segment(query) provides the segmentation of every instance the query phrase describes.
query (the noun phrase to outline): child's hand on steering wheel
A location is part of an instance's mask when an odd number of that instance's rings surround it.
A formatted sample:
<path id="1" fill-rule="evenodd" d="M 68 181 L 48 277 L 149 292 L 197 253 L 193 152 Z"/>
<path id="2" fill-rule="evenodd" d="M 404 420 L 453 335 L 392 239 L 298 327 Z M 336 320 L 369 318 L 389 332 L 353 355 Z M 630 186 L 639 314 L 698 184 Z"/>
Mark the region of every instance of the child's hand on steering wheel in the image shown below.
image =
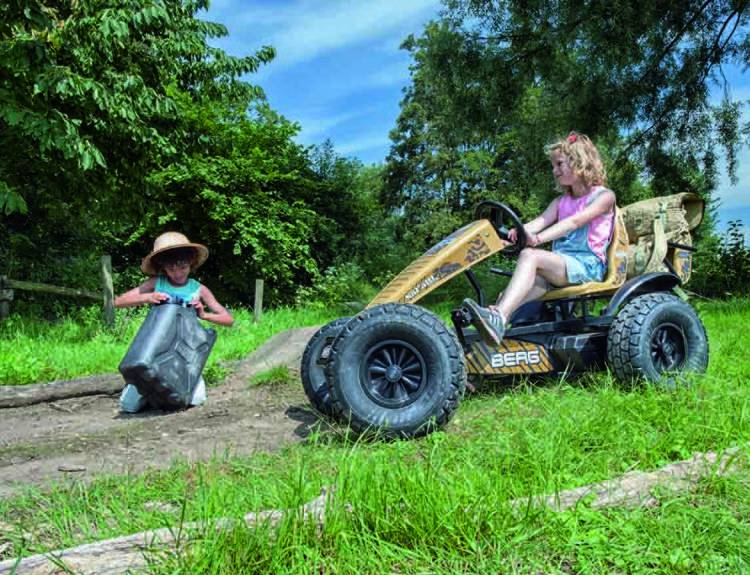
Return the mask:
<path id="1" fill-rule="evenodd" d="M 533 247 L 539 244 L 538 234 L 531 232 L 525 228 L 524 228 L 526 235 L 526 247 Z M 514 244 L 516 244 L 518 240 L 518 231 L 516 228 L 512 228 L 508 233 L 508 239 Z"/>

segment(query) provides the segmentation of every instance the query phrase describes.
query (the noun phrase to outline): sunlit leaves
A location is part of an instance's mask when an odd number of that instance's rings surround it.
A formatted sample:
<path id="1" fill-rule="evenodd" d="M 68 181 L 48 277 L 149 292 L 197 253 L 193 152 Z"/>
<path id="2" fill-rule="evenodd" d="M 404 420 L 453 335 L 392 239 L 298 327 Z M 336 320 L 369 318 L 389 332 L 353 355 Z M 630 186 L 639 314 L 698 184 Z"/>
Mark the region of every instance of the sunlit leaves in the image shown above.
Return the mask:
<path id="1" fill-rule="evenodd" d="M 7 215 L 15 212 L 26 213 L 27 211 L 27 206 L 24 200 L 16 191 L 12 189 L 4 182 L 0 181 L 0 212 L 1 212 Z"/>

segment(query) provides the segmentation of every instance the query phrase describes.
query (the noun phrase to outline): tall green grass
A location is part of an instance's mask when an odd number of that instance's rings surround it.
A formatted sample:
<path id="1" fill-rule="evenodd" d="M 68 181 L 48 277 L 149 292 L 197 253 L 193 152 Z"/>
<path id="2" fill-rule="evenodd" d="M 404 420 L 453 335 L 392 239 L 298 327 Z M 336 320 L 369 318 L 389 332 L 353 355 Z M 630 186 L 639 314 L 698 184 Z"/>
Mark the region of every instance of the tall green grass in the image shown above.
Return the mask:
<path id="1" fill-rule="evenodd" d="M 15 315 L 0 323 L 0 385 L 17 385 L 66 379 L 95 374 L 115 372 L 126 351 L 147 313 L 147 308 L 134 308 L 118 310 L 114 329 L 104 328 L 100 320 L 100 308 L 91 307 L 78 310 L 75 315 L 53 322 L 25 319 Z M 217 363 L 246 356 L 276 333 L 290 328 L 322 324 L 336 317 L 337 310 L 311 307 L 306 309 L 279 308 L 265 312 L 259 323 L 254 323 L 252 312 L 244 309 L 234 310 L 235 324 L 230 328 L 212 326 L 220 333 L 207 365 L 209 376 Z"/>
<path id="2" fill-rule="evenodd" d="M 115 372 L 148 312 L 146 307 L 117 310 L 115 328 L 105 328 L 100 320 L 101 310 L 97 305 L 78 309 L 75 314 L 53 322 L 14 315 L 0 323 L 0 385 L 18 385 L 47 382 L 105 373 Z M 275 334 L 291 328 L 324 324 L 336 318 L 354 314 L 353 310 L 342 306 L 311 305 L 303 308 L 281 307 L 264 312 L 259 322 L 255 323 L 252 311 L 244 309 L 233 310 L 235 324 L 230 328 L 203 323 L 219 331 L 217 341 L 207 363 L 206 373 L 209 384 L 214 383 L 223 374 L 219 366 L 223 361 L 243 358 Z M 451 306 L 450 302 L 439 301 L 429 306 L 448 322 Z"/>
<path id="3" fill-rule="evenodd" d="M 750 471 L 744 455 L 733 475 L 703 479 L 695 491 L 678 494 L 657 491 L 660 505 L 655 508 L 595 510 L 585 503 L 562 513 L 511 503 L 613 477 L 630 470 L 650 470 L 698 452 L 747 444 L 750 433 L 750 365 L 744 358 L 750 339 L 745 327 L 750 319 L 750 301 L 701 304 L 699 308 L 709 334 L 711 358 L 707 374 L 672 392 L 646 385 L 623 387 L 606 373 L 495 386 L 480 395 L 466 398 L 448 428 L 416 441 L 359 441 L 348 438 L 345 428 L 321 422 L 303 444 L 291 445 L 276 453 L 236 459 L 229 453 L 208 463 L 176 462 L 170 470 L 135 476 L 103 478 L 90 485 L 59 486 L 50 491 L 28 490 L 24 495 L 0 502 L 0 516 L 13 527 L 4 537 L 13 545 L 6 555 L 28 554 L 148 529 L 272 508 L 295 508 L 318 495 L 322 486 L 335 486 L 336 492 L 323 528 L 303 522 L 299 514 L 291 514 L 278 528 L 240 529 L 221 535 L 207 529 L 196 545 L 177 554 L 152 555 L 154 573 L 656 573 L 750 573 Z"/>

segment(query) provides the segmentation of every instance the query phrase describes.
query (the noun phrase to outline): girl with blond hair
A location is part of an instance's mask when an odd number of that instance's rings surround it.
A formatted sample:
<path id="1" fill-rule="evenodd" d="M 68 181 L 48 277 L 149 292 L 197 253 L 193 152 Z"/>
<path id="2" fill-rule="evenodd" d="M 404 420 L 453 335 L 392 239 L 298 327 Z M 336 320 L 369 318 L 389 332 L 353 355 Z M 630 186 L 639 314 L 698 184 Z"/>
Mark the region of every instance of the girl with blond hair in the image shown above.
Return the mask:
<path id="1" fill-rule="evenodd" d="M 522 304 L 539 298 L 552 288 L 603 280 L 606 270 L 606 254 L 614 223 L 615 193 L 605 187 L 606 173 L 598 150 L 587 136 L 572 131 L 567 137 L 558 140 L 547 148 L 555 180 L 562 193 L 551 202 L 541 215 L 524 225 L 527 239 L 526 248 L 521 251 L 515 271 L 505 291 L 501 293 L 495 305 L 484 308 L 471 299 L 464 300 L 464 305 L 470 310 L 475 324 L 486 343 L 497 346 L 502 340 L 508 320 L 516 309 Z M 551 251 L 536 247 L 549 242 L 553 242 Z M 512 242 L 517 241 L 517 232 L 514 228 L 509 235 Z"/>

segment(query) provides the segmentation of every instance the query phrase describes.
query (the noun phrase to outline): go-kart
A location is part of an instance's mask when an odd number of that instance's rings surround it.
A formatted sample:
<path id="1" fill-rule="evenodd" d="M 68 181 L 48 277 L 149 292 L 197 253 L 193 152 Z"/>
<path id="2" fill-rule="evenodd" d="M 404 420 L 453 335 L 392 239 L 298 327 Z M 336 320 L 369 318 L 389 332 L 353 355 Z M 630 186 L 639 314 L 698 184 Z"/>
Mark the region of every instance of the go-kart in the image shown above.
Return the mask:
<path id="1" fill-rule="evenodd" d="M 614 230 L 607 253 L 607 272 L 604 280 L 550 290 L 541 299 L 522 305 L 510 319 L 510 328 L 499 346 L 487 346 L 473 326 L 470 310 L 460 306 L 451 313 L 452 329 L 430 311 L 415 304 L 424 296 L 462 273 L 467 277 L 481 306 L 486 304 L 486 296 L 472 268 L 494 254 L 518 255 L 526 246 L 526 236 L 521 220 L 511 208 L 496 201 L 483 201 L 475 209 L 475 220 L 437 243 L 395 277 L 360 313 L 350 318 L 340 318 L 321 328 L 310 340 L 301 359 L 301 377 L 306 394 L 317 411 L 347 423 L 355 432 L 374 431 L 389 437 L 415 437 L 443 426 L 457 409 L 467 386 L 467 379 L 525 374 L 557 374 L 609 368 L 618 379 L 626 381 L 640 378 L 675 387 L 687 372 L 704 372 L 708 362 L 708 344 L 705 329 L 694 308 L 674 293 L 689 273 L 692 246 L 671 243 L 663 262 L 667 271 L 647 273 L 626 280 L 628 240 L 620 209 L 616 209 Z M 517 229 L 516 243 L 510 241 L 509 230 Z M 492 269 L 499 274 L 512 275 L 504 271 Z"/>

